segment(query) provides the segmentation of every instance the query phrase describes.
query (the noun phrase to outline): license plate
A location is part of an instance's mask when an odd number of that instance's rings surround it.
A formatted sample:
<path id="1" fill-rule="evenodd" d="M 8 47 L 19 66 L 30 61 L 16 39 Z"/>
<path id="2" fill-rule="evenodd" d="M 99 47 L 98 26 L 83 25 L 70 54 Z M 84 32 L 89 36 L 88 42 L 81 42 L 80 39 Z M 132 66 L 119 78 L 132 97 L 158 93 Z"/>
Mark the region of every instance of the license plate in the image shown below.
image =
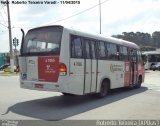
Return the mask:
<path id="1" fill-rule="evenodd" d="M 35 84 L 35 88 L 43 88 L 43 84 Z"/>

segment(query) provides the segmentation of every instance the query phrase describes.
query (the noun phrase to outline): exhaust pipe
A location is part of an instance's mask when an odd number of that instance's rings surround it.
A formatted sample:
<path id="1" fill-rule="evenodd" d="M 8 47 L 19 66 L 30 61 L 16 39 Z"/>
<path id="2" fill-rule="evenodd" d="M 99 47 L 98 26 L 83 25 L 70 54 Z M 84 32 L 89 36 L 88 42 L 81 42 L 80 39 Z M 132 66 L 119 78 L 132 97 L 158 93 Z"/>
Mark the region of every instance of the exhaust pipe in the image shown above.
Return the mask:
<path id="1" fill-rule="evenodd" d="M 21 55 L 23 50 L 23 45 L 24 41 L 25 33 L 23 29 L 21 29 L 22 35 L 21 47 L 20 51 Z"/>

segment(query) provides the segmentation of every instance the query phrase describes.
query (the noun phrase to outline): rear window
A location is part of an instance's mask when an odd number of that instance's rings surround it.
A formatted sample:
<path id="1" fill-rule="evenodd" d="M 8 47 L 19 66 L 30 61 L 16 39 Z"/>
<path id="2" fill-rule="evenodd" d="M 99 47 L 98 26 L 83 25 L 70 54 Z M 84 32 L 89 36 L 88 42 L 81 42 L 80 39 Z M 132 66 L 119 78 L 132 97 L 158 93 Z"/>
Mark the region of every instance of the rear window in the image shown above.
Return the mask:
<path id="1" fill-rule="evenodd" d="M 22 46 L 22 50 L 21 54 L 24 55 L 39 55 L 37 54 L 44 55 L 50 55 L 48 54 L 55 55 L 53 54 L 58 55 L 60 54 L 60 48 L 62 32 L 63 31 L 62 27 L 58 27 L 50 26 L 51 27 L 46 27 L 38 28 L 31 30 L 28 32 L 25 38 Z"/>

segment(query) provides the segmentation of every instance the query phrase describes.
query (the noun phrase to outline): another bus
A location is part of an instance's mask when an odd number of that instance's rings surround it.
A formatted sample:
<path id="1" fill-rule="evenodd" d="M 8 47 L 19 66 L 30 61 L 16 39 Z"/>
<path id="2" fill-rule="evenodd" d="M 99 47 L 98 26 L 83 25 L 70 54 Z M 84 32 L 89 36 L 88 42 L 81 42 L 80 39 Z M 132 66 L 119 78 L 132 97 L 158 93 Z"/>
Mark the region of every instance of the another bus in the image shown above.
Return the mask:
<path id="1" fill-rule="evenodd" d="M 143 52 L 142 55 L 142 56 L 146 63 L 145 64 L 145 69 L 147 70 L 152 69 L 152 66 L 158 64 L 156 63 L 160 62 L 160 52 L 156 51 L 145 51 L 147 52 Z"/>
<path id="2" fill-rule="evenodd" d="M 91 93 L 97 93 L 101 98 L 107 95 L 110 89 L 113 89 L 123 87 L 131 87 L 140 88 L 141 84 L 144 80 L 144 67 L 141 55 L 140 48 L 136 44 L 126 41 L 113 38 L 108 38 L 97 35 L 87 34 L 88 33 L 81 32 L 63 27 L 63 26 L 54 25 L 52 26 L 48 26 L 36 28 L 29 30 L 26 35 L 23 34 L 21 49 L 21 54 L 19 58 L 20 74 L 20 82 L 21 88 L 36 90 L 61 92 L 65 95 L 72 94 L 79 95 L 83 95 Z"/>

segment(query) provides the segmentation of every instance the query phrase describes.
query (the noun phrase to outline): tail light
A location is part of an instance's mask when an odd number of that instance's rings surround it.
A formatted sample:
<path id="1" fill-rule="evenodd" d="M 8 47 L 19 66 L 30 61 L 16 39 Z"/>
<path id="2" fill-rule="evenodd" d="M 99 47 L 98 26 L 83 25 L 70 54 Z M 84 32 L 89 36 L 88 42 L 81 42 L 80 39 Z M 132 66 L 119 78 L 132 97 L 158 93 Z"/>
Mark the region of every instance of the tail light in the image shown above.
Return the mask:
<path id="1" fill-rule="evenodd" d="M 59 68 L 59 75 L 63 76 L 67 75 L 67 68 L 65 64 L 64 63 L 60 63 Z"/>

